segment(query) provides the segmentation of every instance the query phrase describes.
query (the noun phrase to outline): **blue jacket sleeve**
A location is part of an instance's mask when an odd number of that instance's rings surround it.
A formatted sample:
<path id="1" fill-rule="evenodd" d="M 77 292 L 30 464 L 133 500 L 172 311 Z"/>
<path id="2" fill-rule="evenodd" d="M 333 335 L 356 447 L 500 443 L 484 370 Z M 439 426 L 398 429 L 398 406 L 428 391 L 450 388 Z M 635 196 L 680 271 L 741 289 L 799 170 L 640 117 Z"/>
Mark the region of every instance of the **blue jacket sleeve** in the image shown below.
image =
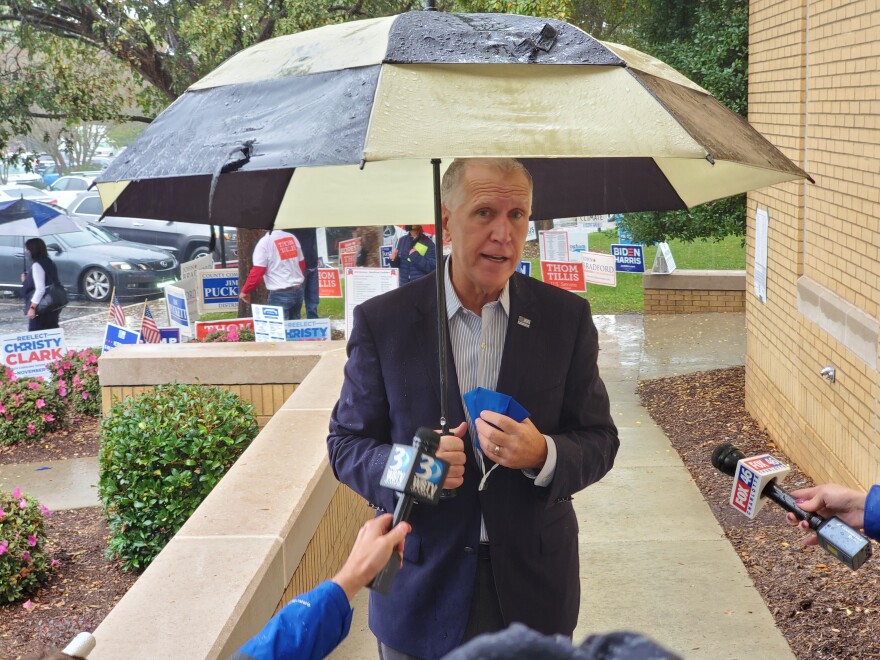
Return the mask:
<path id="1" fill-rule="evenodd" d="M 311 591 L 296 597 L 271 619 L 264 628 L 241 648 L 234 658 L 252 658 L 256 660 L 280 660 L 287 659 L 298 660 L 326 658 L 348 634 L 351 624 L 352 610 L 342 588 L 332 581 L 325 581 Z"/>
<path id="2" fill-rule="evenodd" d="M 880 541 L 880 485 L 874 485 L 870 490 L 866 499 L 864 519 L 864 530 L 866 535 L 872 539 Z"/>
<path id="3" fill-rule="evenodd" d="M 423 275 L 428 274 L 435 270 L 436 266 L 436 249 L 432 240 L 428 239 L 427 244 L 428 249 L 425 255 L 423 256 L 417 252 L 408 257 L 414 269 Z"/>

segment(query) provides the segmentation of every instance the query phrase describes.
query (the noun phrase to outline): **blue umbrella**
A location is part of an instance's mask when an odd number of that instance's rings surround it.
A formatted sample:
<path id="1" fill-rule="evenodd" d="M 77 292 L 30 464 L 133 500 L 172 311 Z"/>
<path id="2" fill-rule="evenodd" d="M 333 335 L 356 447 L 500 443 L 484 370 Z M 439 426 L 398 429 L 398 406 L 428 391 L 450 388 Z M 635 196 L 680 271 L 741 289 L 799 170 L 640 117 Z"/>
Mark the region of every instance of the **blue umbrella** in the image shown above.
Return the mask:
<path id="1" fill-rule="evenodd" d="M 56 207 L 38 202 L 21 198 L 16 200 L 8 201 L 0 201 L 0 235 L 7 235 L 27 237 L 76 231 L 80 229 L 66 213 Z"/>

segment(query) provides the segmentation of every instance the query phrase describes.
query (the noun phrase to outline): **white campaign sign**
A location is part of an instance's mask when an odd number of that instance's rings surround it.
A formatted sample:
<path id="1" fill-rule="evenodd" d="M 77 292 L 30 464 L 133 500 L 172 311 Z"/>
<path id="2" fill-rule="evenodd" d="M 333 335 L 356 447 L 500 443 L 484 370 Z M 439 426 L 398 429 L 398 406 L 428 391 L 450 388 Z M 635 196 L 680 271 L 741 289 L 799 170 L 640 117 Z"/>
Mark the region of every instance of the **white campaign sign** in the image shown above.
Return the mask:
<path id="1" fill-rule="evenodd" d="M 56 329 L 14 334 L 0 337 L 0 346 L 3 358 L 3 368 L 11 369 L 17 378 L 36 377 L 42 377 L 47 380 L 51 380 L 51 373 L 47 370 L 47 365 L 63 357 L 67 351 L 64 339 L 64 330 Z"/>
<path id="2" fill-rule="evenodd" d="M 616 260 L 614 255 L 601 253 L 589 252 L 583 253 L 584 276 L 586 282 L 605 286 L 616 287 Z"/>
<path id="3" fill-rule="evenodd" d="M 252 305 L 254 324 L 255 341 L 260 342 L 282 342 L 286 341 L 285 319 L 284 318 L 283 308 L 279 306 L 259 305 Z"/>
<path id="4" fill-rule="evenodd" d="M 568 261 L 579 262 L 583 260 L 582 255 L 589 251 L 589 234 L 591 233 L 587 228 L 577 227 L 565 229 L 568 240 Z"/>
<path id="5" fill-rule="evenodd" d="M 359 304 L 373 297 L 397 288 L 399 283 L 398 268 L 366 268 L 346 267 L 345 272 L 345 316 L 346 338 L 350 336 L 353 323 L 354 308 Z"/>
<path id="6" fill-rule="evenodd" d="M 179 287 L 173 286 L 167 286 L 164 290 L 170 327 L 178 327 L 182 336 L 193 337 L 192 326 L 189 318 L 187 300 L 187 291 Z"/>

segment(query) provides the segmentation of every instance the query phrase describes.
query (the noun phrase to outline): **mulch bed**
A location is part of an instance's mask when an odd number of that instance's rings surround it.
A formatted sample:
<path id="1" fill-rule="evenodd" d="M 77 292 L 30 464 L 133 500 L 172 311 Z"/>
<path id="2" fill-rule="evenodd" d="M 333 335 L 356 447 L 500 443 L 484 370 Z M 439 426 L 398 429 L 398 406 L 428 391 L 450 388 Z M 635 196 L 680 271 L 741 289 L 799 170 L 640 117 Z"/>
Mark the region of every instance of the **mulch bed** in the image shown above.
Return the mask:
<path id="1" fill-rule="evenodd" d="M 669 437 L 747 569 L 795 654 L 802 659 L 880 658 L 880 557 L 875 557 L 854 573 L 819 548 L 801 546 L 802 532 L 786 523 L 783 511 L 769 503 L 755 521 L 750 521 L 727 505 L 732 481 L 711 466 L 711 452 L 719 443 L 732 442 L 746 455 L 771 453 L 794 467 L 783 485 L 789 490 L 813 484 L 773 443 L 744 410 L 744 368 L 732 368 L 639 383 L 640 400 Z M 62 561 L 49 582 L 32 598 L 35 608 L 28 612 L 19 604 L 0 606 L 0 658 L 14 658 L 50 647 L 63 647 L 78 631 L 92 631 L 137 578 L 104 557 L 108 534 L 105 520 L 99 508 L 55 512 L 46 525 L 55 556 Z M 98 454 L 99 436 L 98 422 L 87 418 L 76 424 L 73 431 L 57 433 L 35 445 L 0 448 L 0 464 L 28 462 Z"/>
<path id="2" fill-rule="evenodd" d="M 774 444 L 746 412 L 744 402 L 744 368 L 739 367 L 642 382 L 638 390 L 642 403 L 670 439 L 738 554 L 792 649 L 799 659 L 880 658 L 880 556 L 875 556 L 854 572 L 819 547 L 801 545 L 802 532 L 787 523 L 783 510 L 769 502 L 755 520 L 750 520 L 728 505 L 732 478 L 717 471 L 711 464 L 711 454 L 715 447 L 726 442 L 735 445 L 747 456 L 769 452 L 793 468 L 782 485 L 788 491 L 814 484 Z M 874 543 L 874 555 L 880 554 L 880 548 Z"/>

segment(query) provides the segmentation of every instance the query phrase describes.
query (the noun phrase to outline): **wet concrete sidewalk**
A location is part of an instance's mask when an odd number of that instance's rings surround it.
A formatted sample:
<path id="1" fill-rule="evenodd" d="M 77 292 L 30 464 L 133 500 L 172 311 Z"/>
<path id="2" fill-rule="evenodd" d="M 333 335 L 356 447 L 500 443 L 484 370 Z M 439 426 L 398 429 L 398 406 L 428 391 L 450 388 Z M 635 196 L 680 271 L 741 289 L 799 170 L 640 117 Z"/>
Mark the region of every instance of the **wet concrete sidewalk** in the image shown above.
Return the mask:
<path id="1" fill-rule="evenodd" d="M 727 659 L 751 657 L 781 659 L 794 657 L 743 566 L 669 440 L 640 405 L 635 389 L 638 381 L 744 364 L 745 352 L 745 323 L 743 314 L 692 314 L 655 316 L 627 315 L 595 317 L 600 336 L 600 370 L 610 394 L 613 415 L 620 432 L 621 446 L 614 468 L 603 480 L 574 497 L 580 528 L 581 576 L 581 612 L 573 640 L 578 643 L 590 634 L 627 629 L 647 635 L 685 658 Z M 362 592 L 357 597 L 350 637 L 330 656 L 335 659 L 376 659 L 376 640 L 367 628 L 367 593 Z"/>
<path id="2" fill-rule="evenodd" d="M 600 369 L 611 398 L 612 413 L 620 431 L 621 447 L 613 470 L 602 480 L 574 498 L 580 526 L 581 578 L 581 612 L 574 639 L 578 643 L 590 634 L 615 630 L 631 630 L 643 633 L 686 658 L 793 658 L 791 651 L 736 554 L 668 439 L 639 404 L 636 389 L 637 381 L 743 364 L 745 353 L 745 323 L 743 314 L 695 314 L 659 316 L 624 315 L 595 317 L 600 335 Z M 0 487 L 19 485 L 54 509 L 96 504 L 97 465 L 77 461 L 0 467 Z M 330 657 L 346 659 L 376 659 L 376 640 L 367 628 L 367 591 L 358 594 L 350 636 Z M 98 323 L 84 321 L 81 328 L 71 323 L 68 339 L 72 346 L 91 346 Z"/>

